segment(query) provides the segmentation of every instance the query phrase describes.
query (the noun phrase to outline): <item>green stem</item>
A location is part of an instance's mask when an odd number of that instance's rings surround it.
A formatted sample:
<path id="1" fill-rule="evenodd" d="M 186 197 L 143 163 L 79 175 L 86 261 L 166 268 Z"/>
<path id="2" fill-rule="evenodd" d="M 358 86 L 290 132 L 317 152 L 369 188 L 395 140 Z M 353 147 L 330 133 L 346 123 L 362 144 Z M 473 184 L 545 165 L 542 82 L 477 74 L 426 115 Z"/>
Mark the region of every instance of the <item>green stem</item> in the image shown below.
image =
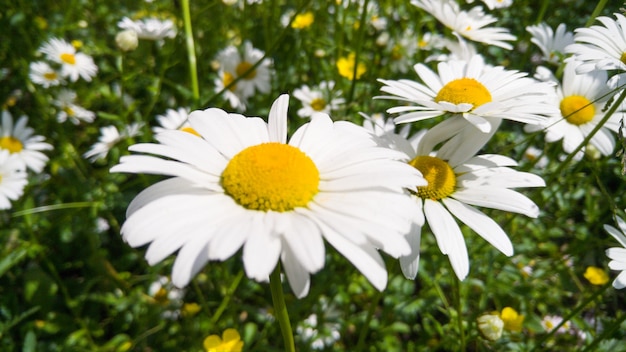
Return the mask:
<path id="1" fill-rule="evenodd" d="M 295 347 L 293 335 L 288 313 L 287 311 L 282 289 L 282 284 L 280 274 L 281 270 L 280 263 L 277 263 L 276 267 L 270 276 L 270 286 L 275 315 L 279 323 L 283 337 L 286 352 L 295 352 Z"/>
<path id="2" fill-rule="evenodd" d="M 453 278 L 456 294 L 454 298 L 455 300 L 455 308 L 457 312 L 457 323 L 459 332 L 460 340 L 460 346 L 459 351 L 466 351 L 466 343 L 465 330 L 463 326 L 463 319 L 461 297 L 461 289 L 460 280 Z"/>
<path id="3" fill-rule="evenodd" d="M 355 51 L 354 62 L 354 66 L 350 88 L 347 101 L 347 104 L 351 105 L 354 97 L 356 86 L 358 66 L 359 61 L 364 37 L 365 30 L 367 26 L 366 20 L 367 18 L 367 8 L 369 0 L 365 0 L 362 6 L 363 9 L 361 14 L 358 32 L 357 35 L 357 41 Z"/>
<path id="4" fill-rule="evenodd" d="M 616 330 L 620 328 L 621 324 L 626 320 L 626 314 L 622 314 L 622 316 L 615 321 L 607 328 L 605 328 L 601 335 L 596 337 L 592 342 L 592 343 L 585 347 L 585 349 L 581 352 L 595 351 L 598 344 L 611 336 Z"/>
<path id="5" fill-rule="evenodd" d="M 197 69 L 197 63 L 192 29 L 190 13 L 190 9 L 189 0 L 182 0 L 181 2 L 182 6 L 184 25 L 188 61 L 189 63 L 189 71 L 191 83 L 191 87 L 193 95 L 194 104 L 197 106 L 199 102 L 199 91 Z"/>
<path id="6" fill-rule="evenodd" d="M 215 325 L 230 302 L 236 289 L 241 281 L 244 275 L 243 269 L 237 275 L 231 284 L 226 293 L 220 305 L 215 312 L 211 318 L 211 325 Z"/>
<path id="7" fill-rule="evenodd" d="M 600 0 L 597 4 L 591 15 L 587 21 L 585 25 L 585 27 L 589 27 L 595 20 L 604 8 L 608 1 L 609 0 Z"/>
<path id="8" fill-rule="evenodd" d="M 369 330 L 369 327 L 375 311 L 378 306 L 379 302 L 382 297 L 382 291 L 378 291 L 375 297 L 374 296 L 374 301 L 370 304 L 364 324 L 360 332 L 359 337 L 355 351 L 362 351 L 366 349 L 364 349 L 365 339 Z"/>

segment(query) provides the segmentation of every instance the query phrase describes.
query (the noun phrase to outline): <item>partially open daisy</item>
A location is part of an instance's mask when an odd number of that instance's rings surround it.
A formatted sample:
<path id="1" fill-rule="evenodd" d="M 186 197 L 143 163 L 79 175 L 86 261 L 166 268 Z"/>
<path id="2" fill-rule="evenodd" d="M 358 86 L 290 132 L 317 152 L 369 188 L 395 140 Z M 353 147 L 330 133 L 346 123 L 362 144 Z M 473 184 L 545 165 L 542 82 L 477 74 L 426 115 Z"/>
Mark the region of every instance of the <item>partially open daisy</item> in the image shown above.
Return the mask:
<path id="1" fill-rule="evenodd" d="M 615 279 L 612 284 L 615 289 L 622 289 L 626 287 L 626 222 L 620 217 L 616 217 L 616 221 L 619 229 L 609 225 L 604 225 L 604 229 L 620 243 L 621 247 L 608 248 L 605 253 L 611 260 L 608 265 L 610 269 L 622 271 Z"/>
<path id="2" fill-rule="evenodd" d="M 42 171 L 49 158 L 40 151 L 47 150 L 54 148 L 49 144 L 44 142 L 44 136 L 34 135 L 34 130 L 27 126 L 29 117 L 21 116 L 14 125 L 13 116 L 6 110 L 2 110 L 2 124 L 0 127 L 0 150 L 6 150 L 16 157 L 25 167 L 37 173 Z"/>
<path id="3" fill-rule="evenodd" d="M 567 153 L 572 153 L 583 141 L 604 117 L 604 110 L 611 96 L 611 89 L 606 85 L 607 77 L 606 71 L 593 71 L 582 74 L 577 74 L 577 68 L 580 62 L 573 60 L 568 60 L 564 70 L 562 84 L 556 86 L 556 95 L 553 99 L 553 105 L 559 108 L 558 113 L 546 119 L 538 125 L 525 125 L 525 130 L 529 132 L 545 129 L 547 142 L 563 141 L 563 150 Z M 618 133 L 620 121 L 625 115 L 624 111 L 616 111 L 603 126 L 588 142 L 604 156 L 610 155 L 615 147 L 615 140 L 612 132 Z M 578 159 L 582 158 L 586 146 L 574 156 Z"/>
<path id="4" fill-rule="evenodd" d="M 73 90 L 63 89 L 58 92 L 56 98 L 51 102 L 60 110 L 57 114 L 57 121 L 62 123 L 69 120 L 76 125 L 83 121 L 89 123 L 93 122 L 96 116 L 94 112 L 86 109 L 76 104 L 75 102 L 77 95 Z"/>
<path id="5" fill-rule="evenodd" d="M 106 126 L 100 128 L 100 135 L 98 140 L 88 151 L 83 154 L 83 157 L 93 162 L 99 159 L 104 159 L 112 148 L 119 142 L 126 138 L 131 138 L 140 134 L 141 134 L 142 123 L 131 123 L 121 130 L 121 132 L 114 126 Z"/>
<path id="6" fill-rule="evenodd" d="M 464 37 L 474 41 L 501 47 L 505 49 L 512 49 L 512 45 L 505 41 L 515 41 L 516 37 L 510 34 L 506 28 L 498 27 L 485 27 L 497 21 L 497 18 L 484 13 L 480 6 L 474 7 L 468 12 L 461 10 L 457 2 L 453 0 L 412 0 L 411 4 L 420 8 L 428 12 L 448 28 Z"/>
<path id="7" fill-rule="evenodd" d="M 396 123 L 405 123 L 423 120 L 447 114 L 460 116 L 484 133 L 491 133 L 493 123 L 506 119 L 531 124 L 536 124 L 545 119 L 545 116 L 555 112 L 556 108 L 548 103 L 550 95 L 554 95 L 553 89 L 548 85 L 526 77 L 526 73 L 486 65 L 479 54 L 466 61 L 458 61 L 454 60 L 438 63 L 438 75 L 421 63 L 415 65 L 414 68 L 423 83 L 405 79 L 397 80 L 378 80 L 385 85 L 380 90 L 390 95 L 375 97 L 382 99 L 391 99 L 410 103 L 415 105 L 404 105 L 388 109 L 388 113 L 400 115 L 394 119 Z"/>
<path id="8" fill-rule="evenodd" d="M 151 243 L 146 254 L 149 265 L 157 263 L 179 250 L 173 269 L 173 283 L 182 288 L 210 260 L 225 260 L 242 248 L 243 263 L 247 276 L 258 281 L 267 281 L 280 259 L 291 287 L 299 298 L 309 292 L 310 274 L 318 271 L 325 265 L 324 239 L 349 260 L 381 291 L 386 285 L 387 273 L 378 248 L 396 258 L 409 253 L 409 247 L 404 237 L 416 208 L 403 189 L 412 184 L 426 184 L 418 171 L 399 159 L 403 154 L 378 146 L 373 136 L 361 127 L 347 122 L 333 122 L 327 114 L 316 114 L 311 122 L 300 127 L 287 143 L 287 118 L 288 96 L 284 95 L 276 100 L 270 109 L 268 123 L 259 118 L 249 118 L 214 108 L 190 113 L 189 122 L 202 138 L 180 131 L 164 131 L 156 136 L 160 144 L 138 144 L 130 147 L 130 151 L 151 154 L 124 156 L 111 172 L 148 173 L 174 176 L 145 189 L 129 205 L 122 235 L 131 246 L 136 247 Z"/>
<path id="9" fill-rule="evenodd" d="M 69 43 L 61 39 L 53 38 L 39 48 L 39 52 L 45 54 L 47 59 L 61 65 L 61 75 L 66 78 L 69 78 L 72 82 L 77 81 L 80 76 L 85 80 L 90 81 L 97 73 L 98 69 L 91 56 L 76 51 L 76 48 Z"/>
<path id="10" fill-rule="evenodd" d="M 321 112 L 329 114 L 333 111 L 338 109 L 340 105 L 344 103 L 344 99 L 340 97 L 341 93 L 340 91 L 333 91 L 334 87 L 334 81 L 322 81 L 319 85 L 312 88 L 306 85 L 294 90 L 293 96 L 300 100 L 303 106 L 303 107 L 297 111 L 299 117 L 310 117 L 315 113 Z"/>
<path id="11" fill-rule="evenodd" d="M 475 155 L 468 153 L 468 149 L 449 141 L 443 144 L 439 150 L 433 151 L 431 146 L 438 144 L 439 135 L 426 132 L 418 141 L 416 149 L 407 141 L 395 145 L 410 158 L 409 164 L 421 172 L 428 182 L 427 186 L 411 187 L 412 196 L 421 209 L 415 218 L 413 226 L 407 237 L 412 247 L 412 254 L 400 258 L 401 268 L 407 278 L 415 278 L 418 268 L 421 234 L 422 229 L 426 222 L 434 235 L 441 252 L 449 257 L 453 269 L 459 279 L 463 280 L 469 272 L 469 264 L 468 253 L 462 232 L 455 218 L 459 220 L 477 233 L 505 255 L 509 256 L 513 254 L 512 243 L 499 224 L 473 206 L 503 210 L 521 214 L 534 218 L 539 215 L 539 209 L 530 199 L 512 189 L 522 187 L 540 187 L 545 185 L 544 181 L 536 175 L 511 169 L 518 163 L 508 157 L 493 154 Z"/>
<path id="12" fill-rule="evenodd" d="M 24 188 L 27 184 L 27 174 L 24 168 L 23 162 L 17 158 L 17 156 L 4 149 L 0 149 L 0 210 L 11 208 L 11 200 L 17 200 L 23 193 Z"/>
<path id="13" fill-rule="evenodd" d="M 574 42 L 574 37 L 573 33 L 566 30 L 566 25 L 563 23 L 559 24 L 555 31 L 545 23 L 541 23 L 537 25 L 527 26 L 526 30 L 532 35 L 531 42 L 535 44 L 541 51 L 543 55 L 542 59 L 547 62 L 559 65 L 565 55 L 565 47 Z"/>
<path id="14" fill-rule="evenodd" d="M 565 52 L 573 54 L 576 59 L 583 62 L 578 67 L 576 73 L 584 73 L 596 70 L 619 70 L 620 73 L 610 78 L 609 85 L 613 88 L 626 84 L 626 17 L 619 13 L 615 13 L 616 20 L 605 16 L 596 17 L 602 25 L 595 25 L 588 28 L 581 28 L 575 29 L 574 43 L 565 48 Z"/>

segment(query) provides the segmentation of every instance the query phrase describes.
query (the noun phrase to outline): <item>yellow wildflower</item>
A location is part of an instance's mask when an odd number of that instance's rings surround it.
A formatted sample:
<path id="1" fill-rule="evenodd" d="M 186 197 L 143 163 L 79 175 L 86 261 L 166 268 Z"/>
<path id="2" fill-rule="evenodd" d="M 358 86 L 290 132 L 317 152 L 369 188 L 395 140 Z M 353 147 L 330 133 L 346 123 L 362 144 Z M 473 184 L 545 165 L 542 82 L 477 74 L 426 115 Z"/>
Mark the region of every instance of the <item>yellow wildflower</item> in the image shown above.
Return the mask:
<path id="1" fill-rule="evenodd" d="M 584 276 L 591 284 L 596 285 L 602 285 L 606 284 L 609 280 L 609 278 L 606 272 L 602 269 L 598 267 L 592 266 L 588 266 L 584 274 Z"/>
<path id="2" fill-rule="evenodd" d="M 206 338 L 203 343 L 204 347 L 207 352 L 241 352 L 243 347 L 243 341 L 241 341 L 240 336 L 237 330 L 230 328 L 224 331 L 221 338 L 217 335 L 211 335 Z"/>
<path id="3" fill-rule="evenodd" d="M 366 72 L 366 68 L 365 64 L 361 63 L 356 63 L 355 57 L 355 53 L 351 53 L 346 57 L 341 57 L 337 60 L 336 64 L 338 71 L 340 75 L 351 80 L 358 79 Z M 357 68 L 356 71 L 356 76 L 355 73 L 355 64 Z"/>
<path id="4" fill-rule="evenodd" d="M 511 307 L 506 307 L 501 311 L 500 317 L 504 323 L 504 329 L 515 332 L 518 332 L 522 330 L 522 325 L 524 320 L 524 316 L 520 314 Z"/>
<path id="5" fill-rule="evenodd" d="M 296 16 L 291 24 L 291 27 L 295 29 L 304 29 L 310 27 L 311 25 L 314 21 L 314 17 L 313 13 L 309 11 L 301 14 L 296 15 Z"/>

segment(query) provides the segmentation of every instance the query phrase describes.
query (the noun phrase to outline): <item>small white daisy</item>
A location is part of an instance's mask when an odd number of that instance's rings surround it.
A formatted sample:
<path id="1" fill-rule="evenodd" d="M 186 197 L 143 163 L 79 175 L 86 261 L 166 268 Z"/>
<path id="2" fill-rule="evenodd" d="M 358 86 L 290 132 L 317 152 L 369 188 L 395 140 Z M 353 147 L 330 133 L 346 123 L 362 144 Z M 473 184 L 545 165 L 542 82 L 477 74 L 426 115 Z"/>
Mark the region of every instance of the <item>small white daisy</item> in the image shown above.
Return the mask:
<path id="1" fill-rule="evenodd" d="M 556 112 L 556 108 L 548 103 L 550 95 L 554 95 L 554 90 L 548 85 L 526 77 L 526 73 L 486 65 L 479 54 L 468 61 L 459 61 L 439 62 L 437 74 L 421 63 L 413 67 L 424 84 L 405 79 L 397 80 L 378 80 L 385 85 L 380 90 L 390 95 L 375 97 L 382 99 L 391 99 L 411 103 L 416 105 L 404 105 L 388 109 L 387 113 L 400 115 L 395 119 L 395 123 L 405 123 L 423 120 L 447 114 L 460 116 L 483 133 L 493 133 L 493 124 L 499 125 L 501 118 L 531 124 L 536 124 L 544 120 L 545 116 Z"/>
<path id="2" fill-rule="evenodd" d="M 94 162 L 99 159 L 105 159 L 108 153 L 117 143 L 126 138 L 131 138 L 140 134 L 140 130 L 143 126 L 143 123 L 132 123 L 120 132 L 115 126 L 107 126 L 100 128 L 100 135 L 97 143 L 94 144 L 88 151 L 83 154 L 84 158 L 92 162 Z"/>
<path id="3" fill-rule="evenodd" d="M 415 36 L 411 30 L 406 30 L 404 34 L 397 39 L 391 39 L 387 44 L 387 48 L 389 52 L 387 64 L 392 72 L 397 73 L 407 73 L 413 62 L 413 58 L 418 49 L 420 42 L 415 40 Z M 428 44 L 424 42 L 424 47 L 428 46 Z M 421 50 L 425 50 L 423 48 L 419 47 Z"/>
<path id="4" fill-rule="evenodd" d="M 34 130 L 27 126 L 28 122 L 28 117 L 24 116 L 20 117 L 14 125 L 12 115 L 6 110 L 2 110 L 2 124 L 0 127 L 0 149 L 6 150 L 16 157 L 25 167 L 37 173 L 41 172 L 48 160 L 48 157 L 40 151 L 53 149 L 52 145 L 44 142 L 44 136 L 34 135 Z"/>
<path id="5" fill-rule="evenodd" d="M 183 130 L 191 132 L 192 130 L 187 120 L 189 112 L 189 108 L 179 108 L 175 110 L 173 109 L 167 109 L 164 115 L 157 115 L 156 118 L 160 126 L 153 127 L 153 132 L 156 134 L 161 132 L 165 130 Z"/>
<path id="6" fill-rule="evenodd" d="M 556 114 L 546 119 L 538 125 L 525 125 L 525 131 L 530 132 L 545 130 L 545 140 L 550 143 L 563 140 L 563 150 L 568 154 L 573 152 L 583 141 L 604 117 L 604 110 L 611 96 L 611 89 L 606 85 L 607 75 L 606 71 L 593 71 L 582 74 L 575 73 L 580 62 L 573 60 L 567 60 L 563 75 L 563 83 L 557 86 L 556 91 L 552 104 L 560 109 Z M 624 111 L 616 111 L 604 125 L 590 140 L 590 145 L 594 147 L 604 156 L 610 155 L 613 151 L 615 146 L 615 140 L 611 131 L 618 133 L 620 120 L 624 117 Z M 575 155 L 577 161 L 584 156 L 585 147 Z"/>
<path id="7" fill-rule="evenodd" d="M 256 92 L 267 93 L 270 91 L 270 78 L 272 61 L 268 58 L 264 58 L 264 52 L 258 49 L 254 48 L 250 42 L 244 41 L 241 54 L 235 47 L 228 47 L 217 54 L 217 61 L 219 62 L 221 70 L 231 75 L 233 80 L 241 77 L 236 83 L 236 89 L 244 99 L 253 96 Z M 260 60 L 261 63 L 254 67 Z"/>
<path id="8" fill-rule="evenodd" d="M 574 43 L 565 48 L 565 52 L 573 54 L 576 59 L 583 62 L 577 68 L 576 73 L 584 73 L 596 70 L 618 70 L 620 73 L 612 77 L 608 83 L 613 88 L 626 84 L 626 17 L 619 13 L 615 13 L 616 20 L 609 17 L 601 16 L 596 18 L 602 25 L 594 25 L 588 28 L 579 28 L 575 29 Z"/>
<path id="9" fill-rule="evenodd" d="M 43 61 L 39 61 L 35 62 L 32 62 L 29 67 L 30 68 L 29 77 L 32 82 L 45 88 L 62 84 L 63 82 L 62 78 L 59 73 L 55 70 L 47 63 Z"/>
<path id="10" fill-rule="evenodd" d="M 24 168 L 23 162 L 17 158 L 17 156 L 4 149 L 0 149 L 0 210 L 11 209 L 11 200 L 18 200 L 22 195 L 24 189 L 28 182 L 27 179 L 27 174 Z"/>
<path id="11" fill-rule="evenodd" d="M 513 48 L 511 44 L 504 41 L 513 41 L 517 38 L 510 34 L 506 28 L 498 27 L 484 27 L 497 21 L 497 18 L 484 13 L 480 6 L 474 7 L 468 12 L 462 11 L 457 3 L 452 0 L 411 0 L 411 4 L 420 8 L 428 12 L 447 27 L 464 37 L 474 41 L 501 47 L 509 50 Z"/>
<path id="12" fill-rule="evenodd" d="M 550 332 L 557 326 L 563 322 L 563 317 L 556 315 L 547 315 L 542 318 L 541 324 L 543 328 L 544 328 L 546 332 Z M 571 326 L 570 322 L 567 321 L 557 329 L 556 334 L 564 334 L 568 332 Z"/>
<path id="13" fill-rule="evenodd" d="M 301 102 L 303 106 L 297 113 L 301 118 L 310 117 L 315 113 L 323 112 L 329 114 L 333 111 L 337 110 L 339 106 L 345 103 L 344 99 L 340 97 L 341 93 L 340 91 L 333 91 L 334 87 L 334 81 L 322 81 L 318 86 L 311 88 L 306 85 L 294 90 L 293 95 L 296 98 Z"/>
<path id="14" fill-rule="evenodd" d="M 419 172 L 398 159 L 401 153 L 378 146 L 370 134 L 361 127 L 345 121 L 333 122 L 328 115 L 321 113 L 300 128 L 287 141 L 287 120 L 288 96 L 282 95 L 271 106 L 267 123 L 260 118 L 231 114 L 216 108 L 190 112 L 189 123 L 203 138 L 179 131 L 164 131 L 156 136 L 160 144 L 137 144 L 130 147 L 130 151 L 148 154 L 125 156 L 110 172 L 146 173 L 173 176 L 146 189 L 130 203 L 122 230 L 123 237 L 131 246 L 136 247 L 151 243 L 145 255 L 150 265 L 156 264 L 178 250 L 171 279 L 176 286 L 183 287 L 211 260 L 226 260 L 242 248 L 243 263 L 247 276 L 258 281 L 267 281 L 280 259 L 291 287 L 297 297 L 308 295 L 311 275 L 323 268 L 325 260 L 324 240 L 354 264 L 378 290 L 386 286 L 387 272 L 378 248 L 394 257 L 408 254 L 409 247 L 403 235 L 408 229 L 416 206 L 403 191 L 411 183 L 426 184 Z"/>
<path id="15" fill-rule="evenodd" d="M 216 93 L 222 92 L 223 96 L 229 103 L 232 108 L 238 111 L 242 112 L 246 110 L 247 102 L 248 97 L 243 95 L 241 91 L 237 89 L 237 84 L 232 84 L 235 78 L 230 72 L 220 69 L 218 72 L 218 77 L 214 81 L 215 89 L 214 89 Z"/>
<path id="16" fill-rule="evenodd" d="M 80 76 L 85 80 L 90 81 L 97 74 L 98 69 L 93 60 L 92 57 L 82 53 L 77 53 L 75 48 L 69 43 L 61 39 L 53 38 L 39 47 L 39 52 L 45 54 L 47 59 L 61 65 L 61 76 L 68 78 L 73 82 L 77 81 Z"/>
<path id="17" fill-rule="evenodd" d="M 488 154 L 475 156 L 462 144 L 445 142 L 438 151 L 433 151 L 431 147 L 440 143 L 440 135 L 428 131 L 418 140 L 416 149 L 407 141 L 396 144 L 397 149 L 407 154 L 410 164 L 421 172 L 428 182 L 428 186 L 419 186 L 410 188 L 413 198 L 421 209 L 416 215 L 413 226 L 407 237 L 412 247 L 412 254 L 400 258 L 401 267 L 406 278 L 414 279 L 418 270 L 422 226 L 427 222 L 442 253 L 448 256 L 457 277 L 462 280 L 466 277 L 469 271 L 469 258 L 463 235 L 455 217 L 477 233 L 505 255 L 509 256 L 513 254 L 512 243 L 499 224 L 479 210 L 475 206 L 502 210 L 521 214 L 534 218 L 539 215 L 539 208 L 529 199 L 513 189 L 521 187 L 540 187 L 545 186 L 544 180 L 534 174 L 517 171 L 509 167 L 518 165 L 515 161 L 502 155 Z"/>
<path id="18" fill-rule="evenodd" d="M 167 38 L 174 38 L 177 34 L 175 25 L 173 21 L 169 19 L 162 20 L 155 18 L 143 18 L 143 19 L 134 21 L 127 17 L 125 17 L 120 21 L 118 23 L 118 28 L 125 30 L 131 30 L 137 33 L 137 37 L 141 39 L 158 41 Z"/>
<path id="19" fill-rule="evenodd" d="M 615 279 L 612 284 L 614 288 L 619 289 L 626 287 L 626 222 L 620 217 L 616 217 L 616 221 L 619 229 L 616 228 L 610 225 L 604 225 L 604 229 L 619 242 L 622 247 L 616 247 L 607 249 L 606 254 L 611 260 L 608 265 L 610 269 L 621 271 L 619 275 Z"/>
<path id="20" fill-rule="evenodd" d="M 62 123 L 69 119 L 72 123 L 76 125 L 83 121 L 89 123 L 93 122 L 95 118 L 95 113 L 80 106 L 75 104 L 76 96 L 77 96 L 75 92 L 68 89 L 61 89 L 55 98 L 52 102 L 59 110 L 57 117 L 58 122 Z"/>
<path id="21" fill-rule="evenodd" d="M 575 42 L 573 33 L 566 30 L 566 25 L 563 23 L 559 24 L 555 31 L 545 23 L 541 23 L 537 25 L 527 26 L 526 30 L 532 35 L 531 42 L 535 44 L 541 51 L 543 55 L 542 59 L 553 64 L 560 64 L 565 56 L 565 47 Z"/>

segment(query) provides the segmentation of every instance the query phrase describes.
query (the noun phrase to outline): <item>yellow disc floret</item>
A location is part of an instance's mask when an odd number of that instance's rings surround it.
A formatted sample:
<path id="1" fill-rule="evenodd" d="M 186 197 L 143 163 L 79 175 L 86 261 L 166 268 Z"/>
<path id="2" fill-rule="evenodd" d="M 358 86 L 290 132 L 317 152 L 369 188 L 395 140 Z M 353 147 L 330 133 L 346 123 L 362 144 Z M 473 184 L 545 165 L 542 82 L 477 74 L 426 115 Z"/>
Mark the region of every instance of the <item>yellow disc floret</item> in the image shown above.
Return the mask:
<path id="1" fill-rule="evenodd" d="M 446 101 L 455 104 L 467 103 L 472 104 L 474 108 L 492 101 L 491 95 L 488 89 L 480 82 L 472 78 L 460 78 L 449 82 L 440 90 L 434 100 L 437 102 Z"/>
<path id="2" fill-rule="evenodd" d="M 622 53 L 621 58 L 620 56 L 620 61 L 625 64 L 626 64 L 626 52 Z"/>
<path id="3" fill-rule="evenodd" d="M 560 109 L 563 117 L 570 123 L 576 125 L 582 125 L 592 120 L 595 115 L 595 109 L 593 104 L 585 97 L 576 95 L 572 95 L 564 98 L 560 103 Z"/>
<path id="4" fill-rule="evenodd" d="M 325 100 L 322 98 L 316 98 L 312 100 L 310 104 L 311 108 L 316 111 L 323 111 L 327 104 Z"/>
<path id="5" fill-rule="evenodd" d="M 254 210 L 283 212 L 292 210 L 297 207 L 305 207 L 318 192 L 319 180 L 319 172 L 313 161 L 298 148 L 283 143 L 265 143 L 246 148 L 233 157 L 229 162 L 222 174 L 221 182 L 226 194 L 230 196 L 239 204 L 248 209 Z"/>
<path id="6" fill-rule="evenodd" d="M 21 141 L 18 139 L 14 137 L 10 136 L 5 136 L 0 138 L 0 149 L 5 149 L 9 151 L 11 153 L 15 153 L 19 152 L 23 149 L 23 145 Z"/>
<path id="7" fill-rule="evenodd" d="M 428 182 L 428 186 L 423 186 L 417 187 L 416 194 L 423 199 L 428 199 L 437 200 L 445 198 L 449 196 L 455 191 L 456 181 L 455 173 L 447 162 L 436 157 L 426 156 L 417 156 L 408 163 L 420 171 Z"/>
<path id="8" fill-rule="evenodd" d="M 256 70 L 252 69 L 251 71 L 251 69 L 253 65 L 245 61 L 240 62 L 235 69 L 237 76 L 243 76 L 245 75 L 244 79 L 250 80 L 255 78 L 256 74 Z"/>
<path id="9" fill-rule="evenodd" d="M 68 53 L 64 53 L 60 55 L 61 62 L 62 60 L 63 62 L 71 65 L 75 65 L 76 63 L 76 59 L 74 54 Z"/>

